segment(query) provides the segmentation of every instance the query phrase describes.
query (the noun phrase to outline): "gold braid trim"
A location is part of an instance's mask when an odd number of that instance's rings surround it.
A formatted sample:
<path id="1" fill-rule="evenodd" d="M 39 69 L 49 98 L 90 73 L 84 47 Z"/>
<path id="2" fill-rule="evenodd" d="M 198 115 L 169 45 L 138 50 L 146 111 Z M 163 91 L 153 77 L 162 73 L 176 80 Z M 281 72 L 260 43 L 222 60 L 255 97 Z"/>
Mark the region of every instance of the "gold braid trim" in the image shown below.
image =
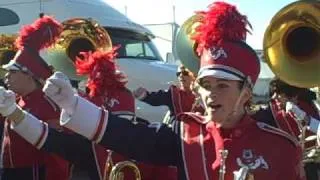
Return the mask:
<path id="1" fill-rule="evenodd" d="M 25 114 L 21 108 L 17 106 L 17 107 L 13 113 L 7 116 L 8 119 L 16 125 L 17 125 L 25 118 Z"/>

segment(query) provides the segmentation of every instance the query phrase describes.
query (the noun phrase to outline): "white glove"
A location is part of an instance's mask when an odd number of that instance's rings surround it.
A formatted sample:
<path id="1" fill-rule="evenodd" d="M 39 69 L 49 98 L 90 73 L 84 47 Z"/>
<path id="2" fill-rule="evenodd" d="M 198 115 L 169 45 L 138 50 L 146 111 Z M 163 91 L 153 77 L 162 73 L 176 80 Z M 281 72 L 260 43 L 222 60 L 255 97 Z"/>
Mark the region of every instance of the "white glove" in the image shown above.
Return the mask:
<path id="1" fill-rule="evenodd" d="M 45 84 L 43 88 L 43 92 L 57 104 L 60 108 L 65 110 L 70 116 L 74 112 L 77 100 L 77 97 L 69 80 L 67 76 L 60 72 L 55 72 L 54 74 L 47 79 Z"/>
<path id="2" fill-rule="evenodd" d="M 305 119 L 306 115 L 306 114 L 307 113 L 302 110 L 297 106 L 291 102 L 287 102 L 286 105 L 286 112 L 289 113 L 289 112 L 293 113 L 297 120 L 301 121 Z"/>
<path id="3" fill-rule="evenodd" d="M 5 88 L 1 87 L 0 88 L 0 114 L 5 117 L 11 114 L 15 111 L 17 107 L 16 102 L 16 97 L 14 92 L 10 90 L 6 90 Z"/>
<path id="4" fill-rule="evenodd" d="M 144 96 L 146 96 L 148 91 L 144 88 L 140 87 L 139 88 L 133 91 L 133 93 L 134 97 L 140 100 L 144 98 L 146 97 Z"/>

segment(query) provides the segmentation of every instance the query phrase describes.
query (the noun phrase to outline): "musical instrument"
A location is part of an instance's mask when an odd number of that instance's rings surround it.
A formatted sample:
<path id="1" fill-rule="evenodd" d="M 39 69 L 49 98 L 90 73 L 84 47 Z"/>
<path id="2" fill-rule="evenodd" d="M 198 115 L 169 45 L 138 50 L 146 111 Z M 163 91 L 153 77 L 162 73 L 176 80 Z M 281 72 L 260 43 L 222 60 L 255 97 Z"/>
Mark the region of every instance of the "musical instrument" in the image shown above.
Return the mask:
<path id="1" fill-rule="evenodd" d="M 223 177 L 225 177 L 226 169 L 226 159 L 228 155 L 228 150 L 222 149 L 224 150 L 219 150 L 219 151 L 221 158 L 220 163 L 219 176 L 219 180 L 222 180 L 226 179 Z"/>
<path id="2" fill-rule="evenodd" d="M 14 58 L 15 55 L 18 50 L 16 46 L 15 45 L 15 41 L 18 35 L 16 34 L 9 35 L 5 34 L 1 34 L 0 37 L 0 65 L 2 65 L 7 64 L 10 60 Z M 7 72 L 8 71 L 0 67 L 0 79 L 3 79 L 5 75 Z"/>
<path id="3" fill-rule="evenodd" d="M 112 151 L 110 151 L 106 162 L 105 175 L 109 174 L 108 180 L 124 180 L 124 176 L 122 172 L 121 171 L 126 168 L 133 170 L 135 177 L 136 180 L 141 180 L 141 176 L 140 172 L 138 168 L 133 162 L 129 161 L 123 161 L 119 162 L 114 165 L 112 159 Z M 109 172 L 110 168 L 112 170 Z M 107 177 L 106 175 L 105 177 Z"/>
<path id="4" fill-rule="evenodd" d="M 293 86 L 308 88 L 315 87 L 320 85 L 320 78 L 319 74 L 320 66 L 320 8 L 319 1 L 297 1 L 286 6 L 279 11 L 272 19 L 264 34 L 263 45 L 264 56 L 266 62 L 274 73 L 277 76 L 282 80 Z"/>
<path id="5" fill-rule="evenodd" d="M 99 49 L 104 50 L 109 50 L 112 48 L 112 44 L 111 39 L 107 31 L 94 20 L 89 18 L 90 19 L 80 18 L 74 18 L 62 22 L 63 27 L 63 31 L 57 41 L 57 43 L 42 54 L 43 58 L 49 65 L 53 66 L 55 70 L 60 71 L 67 75 L 70 79 L 75 80 L 82 80 L 86 77 L 77 75 L 74 64 L 75 59 L 78 55 L 79 58 L 79 52 L 83 52 L 94 51 Z"/>
<path id="6" fill-rule="evenodd" d="M 319 74 L 320 70 L 320 5 L 319 1 L 297 1 L 286 6 L 276 13 L 273 17 L 264 35 L 263 48 L 265 60 L 275 75 L 285 82 L 291 85 L 304 88 L 312 88 L 320 85 L 320 78 Z M 317 145 L 309 148 L 304 148 L 306 142 L 310 142 L 316 139 L 311 137 L 306 137 L 307 125 L 300 124 L 301 133 L 300 142 L 303 148 L 303 156 L 304 162 L 316 161 L 319 162 L 320 157 L 319 148 Z"/>
<path id="7" fill-rule="evenodd" d="M 200 65 L 200 59 L 196 52 L 197 45 L 193 39 L 192 41 L 192 36 L 194 35 L 196 27 L 200 24 L 199 20 L 200 21 L 202 17 L 199 15 L 193 15 L 193 16 L 186 20 L 180 28 L 179 32 L 177 33 L 175 46 L 174 47 L 174 53 L 184 66 L 194 73 L 196 75 L 198 72 Z"/>
<path id="8" fill-rule="evenodd" d="M 174 53 L 176 57 L 180 60 L 183 65 L 195 74 L 197 74 L 199 70 L 200 66 L 200 58 L 196 52 L 197 46 L 197 44 L 192 38 L 195 32 L 195 30 L 200 23 L 202 16 L 198 14 L 196 14 L 191 17 L 184 22 L 176 36 L 176 41 L 174 49 Z M 225 175 L 227 166 L 225 165 L 226 161 L 225 161 L 228 155 L 228 151 L 226 150 L 221 150 L 220 153 L 221 159 L 219 173 L 219 180 L 223 180 Z M 235 180 L 252 180 L 254 179 L 253 175 L 249 172 L 249 167 L 244 175 L 240 176 L 234 175 Z M 197 90 L 197 86 L 196 85 L 194 90 L 198 91 Z M 197 99 L 200 100 L 201 102 L 201 99 Z"/>
<path id="9" fill-rule="evenodd" d="M 233 172 L 234 176 L 234 180 L 254 180 L 254 176 L 251 174 L 249 172 L 250 169 L 249 168 L 245 166 L 246 167 L 242 167 L 237 171 L 235 171 Z"/>

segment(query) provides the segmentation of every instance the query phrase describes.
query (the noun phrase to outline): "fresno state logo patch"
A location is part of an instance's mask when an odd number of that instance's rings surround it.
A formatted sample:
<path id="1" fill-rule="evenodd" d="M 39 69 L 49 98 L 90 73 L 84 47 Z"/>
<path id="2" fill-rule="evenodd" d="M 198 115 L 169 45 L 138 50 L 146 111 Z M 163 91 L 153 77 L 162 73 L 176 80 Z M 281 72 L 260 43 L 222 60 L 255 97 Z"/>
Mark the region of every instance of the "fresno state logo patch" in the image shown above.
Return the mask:
<path id="1" fill-rule="evenodd" d="M 269 169 L 269 165 L 267 163 L 264 159 L 263 156 L 254 154 L 252 150 L 250 149 L 244 149 L 242 155 L 242 157 L 238 157 L 236 160 L 238 165 L 241 167 L 246 167 L 252 170 L 259 168 L 266 169 L 266 170 Z"/>
<path id="2" fill-rule="evenodd" d="M 228 57 L 227 53 L 225 51 L 222 47 L 218 48 L 219 47 L 211 47 L 209 50 L 211 58 L 214 60 L 223 59 L 221 58 L 226 59 Z"/>
<path id="3" fill-rule="evenodd" d="M 113 108 L 115 106 L 120 104 L 119 100 L 114 98 L 112 98 L 108 100 L 106 104 L 109 108 Z"/>

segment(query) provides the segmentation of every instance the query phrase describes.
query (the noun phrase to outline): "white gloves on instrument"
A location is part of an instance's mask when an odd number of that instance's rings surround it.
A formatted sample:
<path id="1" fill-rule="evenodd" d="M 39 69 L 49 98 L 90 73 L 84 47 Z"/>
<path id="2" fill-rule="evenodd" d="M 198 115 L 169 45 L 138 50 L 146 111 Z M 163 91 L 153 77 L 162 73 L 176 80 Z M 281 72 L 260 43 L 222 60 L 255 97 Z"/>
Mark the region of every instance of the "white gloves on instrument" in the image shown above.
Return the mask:
<path id="1" fill-rule="evenodd" d="M 69 80 L 67 76 L 60 72 L 55 72 L 54 74 L 47 79 L 45 84 L 43 88 L 43 92 L 57 104 L 60 108 L 65 110 L 69 115 L 73 114 L 77 101 L 77 97 Z"/>
<path id="2" fill-rule="evenodd" d="M 291 102 L 287 102 L 286 105 L 286 110 L 287 114 L 289 112 L 293 113 L 297 120 L 301 121 L 305 119 L 306 115 L 306 114 L 307 113 L 302 110 L 296 105 Z"/>
<path id="3" fill-rule="evenodd" d="M 144 88 L 140 87 L 139 88 L 133 91 L 133 93 L 134 97 L 140 100 L 141 100 L 146 97 L 148 91 Z"/>
<path id="4" fill-rule="evenodd" d="M 16 109 L 17 107 L 16 102 L 16 98 L 15 93 L 10 90 L 6 90 L 4 87 L 0 87 L 0 114 L 5 117 L 12 114 Z"/>

